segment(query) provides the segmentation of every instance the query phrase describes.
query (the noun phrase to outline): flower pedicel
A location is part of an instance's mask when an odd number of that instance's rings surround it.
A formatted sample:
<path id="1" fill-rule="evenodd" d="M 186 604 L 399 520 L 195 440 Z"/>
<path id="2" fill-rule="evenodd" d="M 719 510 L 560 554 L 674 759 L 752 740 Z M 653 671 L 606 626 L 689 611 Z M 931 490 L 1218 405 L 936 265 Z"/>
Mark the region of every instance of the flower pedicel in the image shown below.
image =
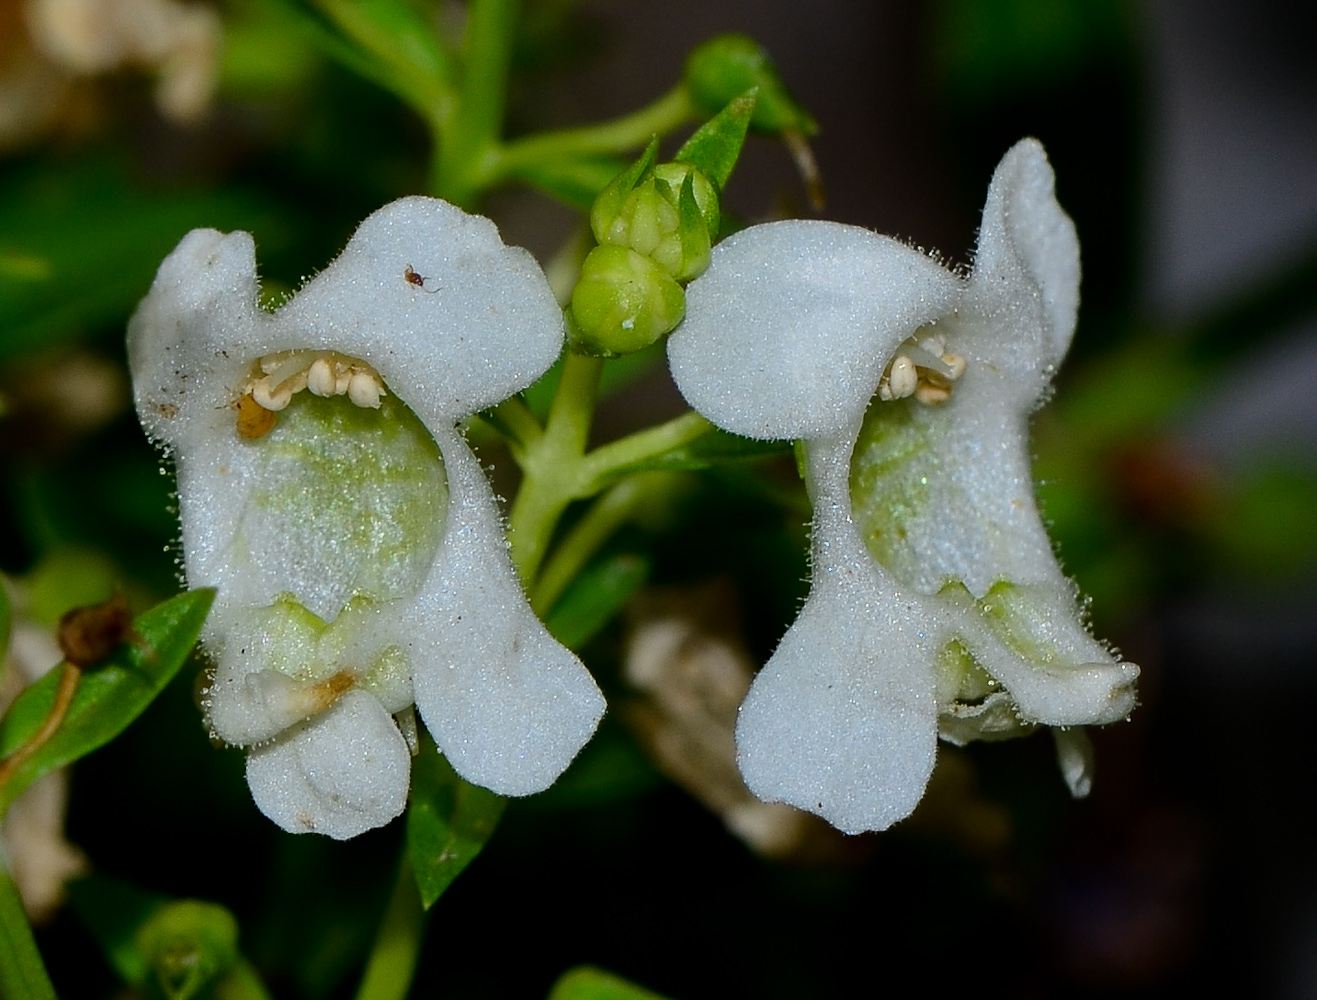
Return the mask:
<path id="1" fill-rule="evenodd" d="M 339 258 L 272 315 L 259 308 L 253 239 L 248 234 L 193 230 L 165 260 L 129 327 L 129 351 L 137 408 L 146 430 L 176 461 L 184 563 L 188 585 L 219 588 L 202 640 L 216 668 L 205 702 L 211 728 L 225 742 L 250 747 L 246 776 L 260 810 L 287 831 L 318 831 L 342 840 L 390 821 L 406 806 L 410 749 L 393 716 L 414 705 L 459 775 L 502 794 L 523 795 L 547 788 L 588 740 L 604 710 L 603 698 L 577 657 L 553 639 L 530 610 L 509 559 L 492 492 L 455 422 L 528 386 L 556 359 L 563 340 L 563 319 L 545 278 L 529 253 L 503 245 L 493 224 L 435 199 L 412 197 L 392 203 L 365 219 Z"/>

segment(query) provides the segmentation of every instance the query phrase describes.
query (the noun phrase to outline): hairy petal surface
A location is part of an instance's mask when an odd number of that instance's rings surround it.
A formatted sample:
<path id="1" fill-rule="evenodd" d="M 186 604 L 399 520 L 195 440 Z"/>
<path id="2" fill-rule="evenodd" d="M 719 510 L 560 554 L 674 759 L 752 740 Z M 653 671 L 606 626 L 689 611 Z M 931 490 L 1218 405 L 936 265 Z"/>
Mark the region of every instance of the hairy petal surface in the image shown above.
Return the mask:
<path id="1" fill-rule="evenodd" d="M 921 798 L 934 764 L 937 732 L 932 663 L 943 627 L 940 617 L 922 597 L 904 590 L 867 554 L 851 522 L 848 475 L 851 439 L 812 441 L 808 447 L 809 478 L 814 505 L 812 587 L 807 602 L 768 663 L 756 677 L 741 710 L 737 728 L 738 762 L 750 789 L 766 801 L 781 801 L 818 814 L 846 833 L 884 829 L 909 814 Z"/>
<path id="2" fill-rule="evenodd" d="M 390 716 L 373 696 L 363 691 L 350 691 L 311 724 L 294 727 L 273 743 L 254 749 L 247 759 L 247 778 L 258 809 L 284 830 L 292 833 L 317 832 L 343 841 L 398 817 L 406 805 L 411 762 L 409 749 Z"/>
<path id="3" fill-rule="evenodd" d="M 808 439 L 837 436 L 862 414 L 892 353 L 914 328 L 931 321 L 953 306 L 960 282 L 932 259 L 894 240 L 855 227 L 820 221 L 787 221 L 749 227 L 717 245 L 708 271 L 687 288 L 687 318 L 669 339 L 668 354 L 673 377 L 691 405 L 722 428 L 754 439 Z"/>
<path id="4" fill-rule="evenodd" d="M 441 750 L 462 777 L 504 795 L 524 795 L 545 789 L 564 769 L 592 734 L 604 712 L 604 698 L 578 658 L 554 639 L 530 609 L 507 554 L 493 496 L 473 454 L 455 430 L 437 436 L 446 459 L 450 497 L 445 538 L 433 572 L 432 583 L 410 610 L 409 623 L 418 631 L 414 656 L 428 665 L 414 675 L 416 705 Z"/>
<path id="5" fill-rule="evenodd" d="M 750 692 L 737 730 L 741 766 L 753 791 L 821 814 L 846 831 L 883 828 L 913 810 L 931 770 L 936 734 L 957 743 L 1022 735 L 1041 724 L 1063 727 L 1120 720 L 1133 708 L 1137 667 L 1120 661 L 1084 628 L 1074 587 L 1059 569 L 1034 499 L 1027 426 L 1071 340 L 1078 306 L 1079 256 L 1074 227 L 1055 200 L 1053 174 L 1040 144 L 1027 138 L 1005 155 L 990 185 L 974 270 L 966 280 L 906 246 L 853 227 L 801 221 L 750 227 L 715 248 L 708 272 L 689 287 L 687 319 L 669 341 L 674 380 L 694 407 L 722 428 L 751 437 L 804 439 L 814 513 L 812 594 Z M 1070 738 L 1061 740 L 1066 779 L 1078 795 L 1092 772 Z"/>
<path id="6" fill-rule="evenodd" d="M 253 749 L 249 774 L 258 803 L 280 825 L 352 836 L 348 813 L 376 826 L 395 816 L 393 713 L 409 706 L 421 688 L 421 712 L 460 775 L 508 794 L 528 794 L 551 784 L 588 738 L 603 711 L 602 696 L 578 659 L 550 637 L 532 614 L 508 558 L 502 527 L 481 469 L 454 424 L 526 387 L 555 361 L 565 337 L 561 312 L 539 267 L 525 250 L 504 246 L 493 223 L 440 201 L 416 197 L 393 202 L 365 220 L 337 259 L 273 314 L 260 309 L 253 240 L 246 233 L 191 232 L 167 258 L 129 327 L 128 347 L 139 414 L 147 431 L 173 455 L 177 469 L 185 571 L 190 584 L 218 586 L 219 594 L 202 639 L 217 667 L 207 697 L 207 716 L 216 735 Z M 364 774 L 379 767 L 382 799 L 370 800 Z"/>

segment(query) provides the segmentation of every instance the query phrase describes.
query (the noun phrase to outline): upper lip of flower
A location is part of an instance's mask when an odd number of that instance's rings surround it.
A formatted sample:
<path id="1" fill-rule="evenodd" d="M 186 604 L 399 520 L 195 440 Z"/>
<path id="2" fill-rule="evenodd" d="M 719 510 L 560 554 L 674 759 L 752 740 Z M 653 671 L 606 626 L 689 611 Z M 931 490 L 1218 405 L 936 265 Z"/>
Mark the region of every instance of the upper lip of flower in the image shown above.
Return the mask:
<path id="1" fill-rule="evenodd" d="M 1038 142 L 1025 139 L 1004 156 L 990 186 L 974 271 L 963 280 L 917 250 L 864 230 L 825 222 L 784 222 L 749 228 L 715 248 L 710 269 L 688 288 L 687 318 L 668 343 L 677 385 L 695 408 L 725 429 L 750 437 L 806 439 L 808 484 L 815 507 L 812 590 L 806 605 L 750 691 L 738 724 L 739 761 L 755 792 L 819 813 L 844 830 L 883 829 L 914 809 L 932 768 L 937 728 L 934 663 L 938 650 L 953 637 L 966 641 L 985 669 L 1004 685 L 1027 721 L 1058 725 L 1113 721 L 1130 711 L 1137 668 L 1114 660 L 1077 622 L 1070 585 L 1060 573 L 1034 504 L 1025 443 L 1026 423 L 1069 343 L 1078 304 L 1078 246 L 1073 227 L 1054 199 L 1052 171 Z M 850 475 L 852 456 L 866 410 L 900 345 L 928 323 L 945 333 L 947 350 L 966 359 L 969 371 L 954 385 L 942 436 L 936 439 L 951 485 L 974 480 L 923 526 L 904 521 L 917 569 L 898 577 L 869 555 L 852 519 Z M 976 599 L 1000 580 L 1046 588 L 1066 621 L 1057 626 L 1071 659 L 1052 669 L 1029 663 L 987 625 L 974 606 L 938 593 L 950 580 L 962 583 Z M 1009 544 L 990 545 L 994 532 Z"/>
<path id="2" fill-rule="evenodd" d="M 504 246 L 491 222 L 434 199 L 406 197 L 365 219 L 339 258 L 272 315 L 258 308 L 254 245 L 249 234 L 195 230 L 168 256 L 130 325 L 128 346 L 138 410 L 146 430 L 175 456 L 188 581 L 219 586 L 219 594 L 202 640 L 219 660 L 211 719 L 237 712 L 243 725 L 225 735 L 249 744 L 283 728 L 279 693 L 250 687 L 226 640 L 242 633 L 236 624 L 289 588 L 277 565 L 258 572 L 235 555 L 252 489 L 259 483 L 258 447 L 238 437 L 234 402 L 260 379 L 256 361 L 286 352 L 307 352 L 304 376 L 319 351 L 359 359 L 423 423 L 442 455 L 448 491 L 447 515 L 437 552 L 414 596 L 380 609 L 371 624 L 408 651 L 417 706 L 438 744 L 460 775 L 505 794 L 528 794 L 552 782 L 592 733 L 603 711 L 603 697 L 576 657 L 550 637 L 530 610 L 510 563 L 493 494 L 455 422 L 518 391 L 539 376 L 557 357 L 563 338 L 562 315 L 538 266 L 526 251 Z M 310 815 L 313 827 L 347 837 L 392 818 L 405 801 L 405 783 L 389 802 L 394 813 L 343 819 Z M 297 754 L 326 751 L 324 739 L 291 736 L 302 749 L 276 755 L 281 768 L 268 782 L 290 787 L 289 768 L 312 772 Z M 396 758 L 401 737 L 376 727 L 373 746 Z M 291 814 L 275 819 L 290 829 L 307 828 L 304 800 Z M 369 407 L 378 397 L 366 392 L 354 401 Z M 295 382 L 280 368 L 278 390 Z M 242 542 L 258 558 L 261 539 Z M 327 802 L 328 786 L 315 790 Z"/>

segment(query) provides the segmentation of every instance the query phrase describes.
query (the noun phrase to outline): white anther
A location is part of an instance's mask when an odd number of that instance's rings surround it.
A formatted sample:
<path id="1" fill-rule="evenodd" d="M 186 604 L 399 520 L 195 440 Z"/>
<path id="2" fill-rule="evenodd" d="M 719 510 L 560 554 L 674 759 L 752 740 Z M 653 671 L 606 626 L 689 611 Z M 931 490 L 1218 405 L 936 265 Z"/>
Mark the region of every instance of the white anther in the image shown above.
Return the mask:
<path id="1" fill-rule="evenodd" d="M 348 393 L 352 375 L 352 371 L 345 369 L 339 369 L 336 374 L 336 380 L 334 392 L 335 395 L 344 395 Z"/>
<path id="2" fill-rule="evenodd" d="M 335 396 L 336 378 L 332 366 L 326 358 L 322 357 L 314 360 L 307 373 L 307 388 L 314 394 L 321 397 Z"/>
<path id="3" fill-rule="evenodd" d="M 950 352 L 945 352 L 940 355 L 940 360 L 948 366 L 948 378 L 952 381 L 956 381 L 963 375 L 967 368 L 967 361 L 963 356 Z"/>
<path id="4" fill-rule="evenodd" d="M 370 408 L 379 408 L 382 391 L 382 387 L 378 380 L 371 374 L 363 372 L 356 372 L 351 375 L 347 393 L 351 401 L 358 406 Z"/>
<path id="5" fill-rule="evenodd" d="M 950 388 L 923 381 L 914 391 L 913 395 L 918 401 L 927 405 L 940 405 L 951 398 L 952 392 Z"/>
<path id="6" fill-rule="evenodd" d="M 902 354 L 893 359 L 890 368 L 887 381 L 891 399 L 899 399 L 907 397 L 914 393 L 919 383 L 918 374 L 914 362 L 907 356 Z"/>
<path id="7" fill-rule="evenodd" d="M 304 369 L 299 369 L 289 376 L 284 378 L 276 387 L 276 394 L 286 390 L 291 394 L 295 394 L 303 390 L 307 387 L 307 371 Z"/>
<path id="8" fill-rule="evenodd" d="M 263 408 L 273 411 L 280 411 L 287 407 L 293 394 L 291 389 L 285 385 L 281 385 L 276 388 L 271 384 L 271 380 L 268 376 L 253 383 L 251 389 L 251 394 L 254 400 Z"/>

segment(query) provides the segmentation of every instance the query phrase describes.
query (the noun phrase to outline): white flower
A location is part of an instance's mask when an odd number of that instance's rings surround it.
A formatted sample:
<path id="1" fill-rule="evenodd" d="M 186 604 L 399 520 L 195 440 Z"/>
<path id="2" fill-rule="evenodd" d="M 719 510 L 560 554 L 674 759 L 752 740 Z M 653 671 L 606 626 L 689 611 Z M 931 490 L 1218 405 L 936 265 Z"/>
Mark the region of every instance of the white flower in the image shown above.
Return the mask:
<path id="1" fill-rule="evenodd" d="M 260 309 L 251 235 L 193 230 L 168 257 L 130 324 L 128 342 L 138 413 L 148 431 L 176 460 L 184 565 L 189 585 L 219 588 L 201 641 L 216 666 L 206 705 L 212 731 L 227 742 L 252 747 L 246 772 L 258 807 L 283 828 L 346 838 L 390 821 L 406 803 L 411 753 L 391 715 L 414 705 L 459 775 L 502 794 L 525 795 L 549 786 L 592 734 L 605 705 L 581 661 L 553 639 L 530 610 L 511 564 L 490 487 L 455 422 L 531 384 L 557 357 L 563 338 L 562 318 L 545 278 L 528 252 L 503 246 L 492 223 L 437 200 L 416 197 L 393 202 L 364 221 L 339 258 L 272 315 Z"/>
<path id="2" fill-rule="evenodd" d="M 1116 721 L 1131 711 L 1137 667 L 1119 661 L 1083 627 L 1074 590 L 1057 565 L 1034 501 L 1027 449 L 1027 415 L 1038 406 L 1072 336 L 1078 301 L 1078 245 L 1072 224 L 1054 199 L 1052 171 L 1038 142 L 1024 139 L 1003 158 L 989 188 L 973 273 L 965 280 L 910 247 L 858 228 L 823 222 L 784 222 L 748 228 L 715 248 L 710 269 L 688 289 L 687 317 L 670 340 L 669 357 L 677 385 L 695 408 L 725 429 L 750 437 L 803 439 L 814 514 L 812 591 L 800 614 L 751 688 L 738 722 L 739 764 L 756 795 L 817 812 L 845 832 L 884 829 L 914 810 L 933 767 L 937 735 L 955 742 L 1012 735 L 1039 724 L 1068 727 Z M 1081 793 L 1088 779 L 1081 733 L 1059 739 L 1070 787 Z"/>

